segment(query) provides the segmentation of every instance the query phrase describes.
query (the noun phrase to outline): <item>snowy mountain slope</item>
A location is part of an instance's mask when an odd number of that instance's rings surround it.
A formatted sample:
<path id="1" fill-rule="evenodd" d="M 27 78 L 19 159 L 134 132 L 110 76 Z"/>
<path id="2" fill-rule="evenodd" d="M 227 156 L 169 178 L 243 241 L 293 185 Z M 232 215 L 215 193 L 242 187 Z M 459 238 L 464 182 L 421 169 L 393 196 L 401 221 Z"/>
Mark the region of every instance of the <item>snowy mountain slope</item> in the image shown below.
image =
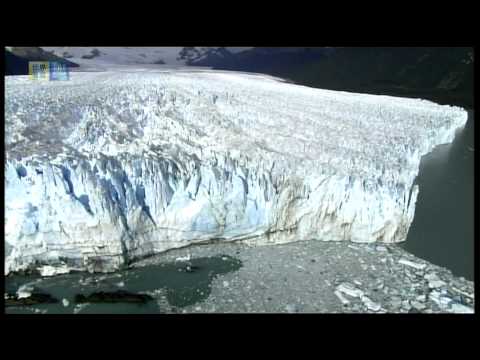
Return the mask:
<path id="1" fill-rule="evenodd" d="M 427 101 L 321 90 L 279 82 L 266 76 L 210 71 L 162 71 L 147 67 L 91 73 L 73 73 L 69 82 L 33 82 L 22 76 L 6 78 L 5 113 L 6 129 L 5 206 L 6 272 L 23 269 L 36 264 L 67 262 L 67 266 L 98 271 L 109 271 L 142 256 L 202 241 L 228 241 L 251 238 L 258 243 L 276 243 L 310 239 L 396 242 L 404 240 L 413 217 L 418 188 L 413 183 L 418 171 L 420 158 L 435 146 L 452 140 L 456 129 L 465 125 L 467 113 L 460 108 L 438 105 Z"/>
<path id="2" fill-rule="evenodd" d="M 204 58 L 210 52 L 215 52 L 220 48 L 206 47 L 193 47 L 189 48 L 181 47 L 41 47 L 47 51 L 52 51 L 55 55 L 60 56 L 87 67 L 96 65 L 103 66 L 110 64 L 125 65 L 163 63 L 167 65 L 178 66 L 185 65 L 189 62 Z M 248 47 L 229 47 L 225 49 L 233 54 L 249 49 Z"/>

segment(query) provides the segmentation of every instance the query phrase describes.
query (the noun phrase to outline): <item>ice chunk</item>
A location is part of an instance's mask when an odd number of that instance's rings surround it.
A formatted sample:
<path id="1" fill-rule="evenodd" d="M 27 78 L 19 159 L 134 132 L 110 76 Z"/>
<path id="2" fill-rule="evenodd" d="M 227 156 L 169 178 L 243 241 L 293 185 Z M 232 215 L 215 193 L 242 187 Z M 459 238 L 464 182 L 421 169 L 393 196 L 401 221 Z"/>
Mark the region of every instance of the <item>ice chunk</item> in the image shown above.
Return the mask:
<path id="1" fill-rule="evenodd" d="M 39 273 L 40 271 L 41 276 L 47 276 L 45 277 L 69 273 L 70 270 L 68 266 L 64 265 L 60 266 L 54 266 L 46 265 L 39 268 Z"/>
<path id="2" fill-rule="evenodd" d="M 440 280 L 434 280 L 429 282 L 429 288 L 437 288 L 445 286 L 447 284 L 444 281 Z"/>
<path id="3" fill-rule="evenodd" d="M 191 255 L 189 254 L 186 256 L 182 257 L 178 257 L 174 260 L 178 262 L 183 262 L 190 261 L 191 259 Z"/>
<path id="4" fill-rule="evenodd" d="M 351 302 L 345 298 L 339 290 L 335 290 L 334 293 L 340 300 L 341 301 L 343 305 L 347 305 Z"/>
<path id="5" fill-rule="evenodd" d="M 456 303 L 452 303 L 450 307 L 450 310 L 454 313 L 469 313 L 473 314 L 474 313 L 474 309 L 470 307 L 466 306 L 462 304 Z"/>
<path id="6" fill-rule="evenodd" d="M 353 284 L 345 282 L 337 286 L 337 290 L 346 294 L 353 297 L 360 297 L 364 295 L 364 292 L 361 290 L 356 288 Z"/>
<path id="7" fill-rule="evenodd" d="M 375 312 L 380 310 L 381 309 L 381 305 L 372 301 L 369 297 L 365 296 L 361 296 L 360 299 L 369 310 L 375 311 Z"/>
<path id="8" fill-rule="evenodd" d="M 23 298 L 27 298 L 31 296 L 34 289 L 35 288 L 31 285 L 29 284 L 25 284 L 21 286 L 20 286 L 17 291 L 17 298 L 19 299 Z"/>
<path id="9" fill-rule="evenodd" d="M 412 267 L 416 269 L 422 270 L 426 268 L 426 264 L 416 263 L 406 259 L 403 258 L 398 261 L 399 263 L 407 266 Z"/>

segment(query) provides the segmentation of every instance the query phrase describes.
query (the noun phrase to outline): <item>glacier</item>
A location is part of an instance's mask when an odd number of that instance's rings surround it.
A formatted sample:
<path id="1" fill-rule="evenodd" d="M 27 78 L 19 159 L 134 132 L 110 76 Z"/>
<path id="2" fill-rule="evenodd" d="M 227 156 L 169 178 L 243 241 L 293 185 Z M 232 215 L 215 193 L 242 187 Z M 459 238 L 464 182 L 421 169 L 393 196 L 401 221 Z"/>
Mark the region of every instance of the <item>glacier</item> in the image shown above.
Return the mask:
<path id="1" fill-rule="evenodd" d="M 122 67 L 100 72 L 73 72 L 69 81 L 33 81 L 24 76 L 5 77 L 5 273 L 37 267 L 53 275 L 52 265 L 64 273 L 66 268 L 101 272 L 112 271 L 143 257 L 196 243 L 242 240 L 252 244 L 268 244 L 307 240 L 401 243 L 405 239 L 414 215 L 418 187 L 415 183 L 421 157 L 440 144 L 452 142 L 457 130 L 465 125 L 468 115 L 464 109 L 423 100 L 324 90 L 291 84 L 263 75 L 205 70 L 161 70 L 145 67 Z"/>

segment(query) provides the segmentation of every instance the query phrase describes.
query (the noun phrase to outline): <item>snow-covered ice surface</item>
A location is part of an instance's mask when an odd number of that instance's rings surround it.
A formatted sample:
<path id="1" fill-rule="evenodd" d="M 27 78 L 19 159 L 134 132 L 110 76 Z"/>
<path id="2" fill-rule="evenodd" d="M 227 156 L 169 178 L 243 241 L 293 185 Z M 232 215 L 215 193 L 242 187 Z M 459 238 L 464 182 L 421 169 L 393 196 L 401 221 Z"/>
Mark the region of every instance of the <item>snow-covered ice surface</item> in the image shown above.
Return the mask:
<path id="1" fill-rule="evenodd" d="M 31 265 L 82 268 L 92 271 L 109 271 L 143 256 L 199 242 L 245 240 L 249 242 L 280 243 L 302 240 L 350 240 L 356 242 L 397 242 L 405 240 L 414 212 L 418 189 L 413 183 L 419 168 L 420 158 L 438 144 L 452 142 L 456 130 L 465 124 L 468 113 L 459 107 L 443 106 L 422 100 L 322 90 L 280 82 L 272 77 L 229 72 L 199 71 L 162 71 L 147 66 L 100 72 L 73 72 L 70 81 L 31 81 L 25 76 L 5 77 L 5 207 L 6 273 L 27 268 Z"/>

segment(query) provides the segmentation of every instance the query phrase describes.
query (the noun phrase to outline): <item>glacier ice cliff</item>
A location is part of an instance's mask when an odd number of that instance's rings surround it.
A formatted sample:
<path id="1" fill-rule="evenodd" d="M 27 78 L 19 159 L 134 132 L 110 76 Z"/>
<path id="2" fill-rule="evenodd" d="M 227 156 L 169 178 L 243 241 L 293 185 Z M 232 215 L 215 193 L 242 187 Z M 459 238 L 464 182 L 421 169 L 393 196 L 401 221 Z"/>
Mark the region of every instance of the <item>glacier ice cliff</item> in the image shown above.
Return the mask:
<path id="1" fill-rule="evenodd" d="M 249 74 L 207 71 L 164 71 L 124 68 L 119 70 L 94 73 L 72 73 L 70 81 L 47 82 L 31 81 L 22 76 L 5 78 L 5 273 L 29 268 L 55 265 L 92 271 L 110 271 L 144 256 L 199 242 L 244 240 L 256 243 L 280 243 L 308 239 L 363 242 L 399 242 L 405 239 L 413 218 L 418 189 L 414 183 L 421 157 L 437 145 L 453 141 L 456 130 L 465 124 L 468 115 L 463 109 L 422 100 L 321 90 L 280 82 L 272 78 Z"/>

